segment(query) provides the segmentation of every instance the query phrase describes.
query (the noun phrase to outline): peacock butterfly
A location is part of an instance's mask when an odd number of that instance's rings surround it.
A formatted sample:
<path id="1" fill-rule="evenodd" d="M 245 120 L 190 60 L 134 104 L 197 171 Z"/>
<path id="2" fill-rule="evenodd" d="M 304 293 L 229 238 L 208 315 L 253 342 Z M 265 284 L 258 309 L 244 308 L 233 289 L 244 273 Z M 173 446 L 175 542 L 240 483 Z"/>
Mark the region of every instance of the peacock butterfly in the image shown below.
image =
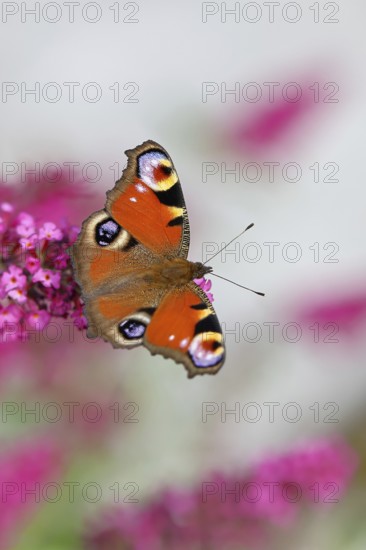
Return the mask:
<path id="1" fill-rule="evenodd" d="M 107 193 L 107 201 L 104 209 L 94 213 L 83 222 L 81 232 L 72 250 L 72 255 L 76 278 L 81 286 L 88 326 L 87 337 L 94 338 L 100 335 L 116 348 L 131 348 L 143 344 L 153 355 L 159 354 L 183 364 L 188 372 L 188 377 L 206 373 L 215 374 L 223 365 L 225 358 L 225 348 L 221 328 L 211 302 L 201 288 L 194 281 L 213 270 L 199 262 L 191 262 L 187 260 L 190 237 L 189 223 L 180 182 L 172 161 L 165 149 L 153 141 L 149 140 L 126 152 L 128 163 L 115 187 Z"/>

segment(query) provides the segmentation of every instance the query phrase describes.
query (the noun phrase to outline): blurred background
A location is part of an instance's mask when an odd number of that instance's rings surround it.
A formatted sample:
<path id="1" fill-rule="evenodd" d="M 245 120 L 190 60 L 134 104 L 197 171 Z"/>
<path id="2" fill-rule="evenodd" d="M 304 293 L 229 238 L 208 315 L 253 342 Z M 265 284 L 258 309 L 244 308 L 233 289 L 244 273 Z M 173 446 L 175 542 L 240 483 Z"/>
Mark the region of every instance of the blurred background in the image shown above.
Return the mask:
<path id="1" fill-rule="evenodd" d="M 364 425 L 366 295 L 363 233 L 365 216 L 364 159 L 365 78 L 363 67 L 365 5 L 359 0 L 328 2 L 216 2 L 141 0 L 134 2 L 3 2 L 1 17 L 1 202 L 0 225 L 2 240 L 1 282 L 1 455 L 0 548 L 103 550 L 187 548 L 198 549 L 364 549 L 366 542 L 364 517 L 366 460 Z M 143 349 L 120 351 L 101 341 L 88 341 L 67 252 L 84 218 L 104 206 L 105 192 L 113 187 L 126 162 L 124 151 L 152 138 L 168 150 L 180 175 L 191 225 L 190 260 L 204 261 L 253 221 L 256 225 L 211 262 L 216 273 L 266 294 L 264 298 L 212 277 L 214 305 L 226 338 L 227 360 L 219 374 L 188 380 L 183 367 Z M 58 273 L 52 288 L 52 312 L 24 307 L 21 283 L 38 268 L 21 265 L 18 253 L 33 232 L 45 231 L 47 222 L 56 243 L 58 230 L 62 231 L 62 253 L 48 268 Z M 23 314 L 35 330 L 29 338 L 13 330 Z M 32 300 L 40 304 L 44 298 L 33 293 Z M 8 282 L 13 275 L 19 287 Z"/>

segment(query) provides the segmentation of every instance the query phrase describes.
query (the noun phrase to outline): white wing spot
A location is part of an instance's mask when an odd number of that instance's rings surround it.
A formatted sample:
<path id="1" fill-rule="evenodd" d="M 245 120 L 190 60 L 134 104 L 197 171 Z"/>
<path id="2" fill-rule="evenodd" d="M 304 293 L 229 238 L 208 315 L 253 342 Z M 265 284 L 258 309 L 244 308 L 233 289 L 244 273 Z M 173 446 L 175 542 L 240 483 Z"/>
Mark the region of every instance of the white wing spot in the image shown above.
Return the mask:
<path id="1" fill-rule="evenodd" d="M 189 342 L 189 340 L 190 339 L 186 338 L 184 339 L 179 343 L 181 344 L 179 344 L 182 349 L 186 347 Z"/>
<path id="2" fill-rule="evenodd" d="M 137 183 L 135 186 L 136 190 L 140 192 L 141 193 L 143 193 L 147 191 L 146 187 L 141 184 L 142 183 Z"/>

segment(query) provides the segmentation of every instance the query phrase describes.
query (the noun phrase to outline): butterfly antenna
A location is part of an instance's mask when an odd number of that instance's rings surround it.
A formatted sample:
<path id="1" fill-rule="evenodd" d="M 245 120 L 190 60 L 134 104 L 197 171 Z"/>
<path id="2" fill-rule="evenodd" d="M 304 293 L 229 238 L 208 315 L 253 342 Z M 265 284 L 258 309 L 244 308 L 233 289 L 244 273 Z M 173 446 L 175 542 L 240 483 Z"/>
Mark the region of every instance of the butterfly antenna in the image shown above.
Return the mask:
<path id="1" fill-rule="evenodd" d="M 225 249 L 234 241 L 237 239 L 248 230 L 254 226 L 254 223 L 251 223 L 239 234 L 235 237 L 217 252 L 202 264 L 204 265 L 210 261 L 219 254 Z"/>
<path id="2" fill-rule="evenodd" d="M 261 292 L 256 291 L 245 286 L 239 284 L 233 281 L 222 276 L 218 275 L 214 273 L 210 273 L 210 275 L 217 277 L 233 284 L 241 288 L 245 289 L 254 293 L 260 296 L 265 296 L 265 294 Z"/>

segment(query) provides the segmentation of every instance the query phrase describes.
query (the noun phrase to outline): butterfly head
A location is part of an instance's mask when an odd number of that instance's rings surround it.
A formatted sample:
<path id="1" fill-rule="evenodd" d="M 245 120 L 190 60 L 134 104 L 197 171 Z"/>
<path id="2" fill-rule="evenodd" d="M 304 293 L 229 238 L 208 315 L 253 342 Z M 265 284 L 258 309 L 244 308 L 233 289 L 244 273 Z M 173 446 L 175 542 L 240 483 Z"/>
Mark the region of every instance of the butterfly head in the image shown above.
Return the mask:
<path id="1" fill-rule="evenodd" d="M 205 265 L 200 262 L 194 262 L 193 265 L 193 279 L 199 279 L 203 277 L 208 273 L 212 273 L 213 269 L 212 267 L 209 267 Z"/>

